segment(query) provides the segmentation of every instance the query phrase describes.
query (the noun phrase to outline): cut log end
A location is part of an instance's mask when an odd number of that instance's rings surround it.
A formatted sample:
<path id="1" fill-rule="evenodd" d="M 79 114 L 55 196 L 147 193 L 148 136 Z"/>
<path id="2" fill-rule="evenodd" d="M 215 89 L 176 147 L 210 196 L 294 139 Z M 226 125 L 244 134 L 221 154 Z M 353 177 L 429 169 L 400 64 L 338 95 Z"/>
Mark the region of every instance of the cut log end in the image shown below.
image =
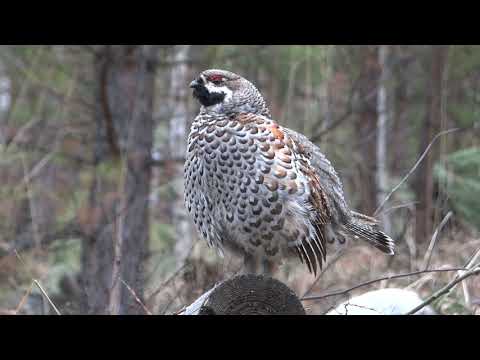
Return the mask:
<path id="1" fill-rule="evenodd" d="M 305 311 L 299 299 L 291 289 L 281 282 L 272 278 L 259 275 L 241 275 L 225 281 L 214 288 L 201 308 L 198 314 L 201 315 L 306 315 Z"/>

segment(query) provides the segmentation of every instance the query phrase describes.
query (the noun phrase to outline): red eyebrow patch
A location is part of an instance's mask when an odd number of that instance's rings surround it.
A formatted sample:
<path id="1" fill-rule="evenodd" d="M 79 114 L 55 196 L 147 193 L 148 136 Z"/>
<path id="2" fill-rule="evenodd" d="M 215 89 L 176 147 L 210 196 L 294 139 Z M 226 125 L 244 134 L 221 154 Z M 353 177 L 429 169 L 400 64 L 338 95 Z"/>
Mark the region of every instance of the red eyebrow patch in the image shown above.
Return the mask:
<path id="1" fill-rule="evenodd" d="M 217 81 L 221 81 L 223 78 L 223 76 L 218 74 L 213 74 L 215 75 L 210 75 L 208 78 L 208 80 L 213 82 Z"/>

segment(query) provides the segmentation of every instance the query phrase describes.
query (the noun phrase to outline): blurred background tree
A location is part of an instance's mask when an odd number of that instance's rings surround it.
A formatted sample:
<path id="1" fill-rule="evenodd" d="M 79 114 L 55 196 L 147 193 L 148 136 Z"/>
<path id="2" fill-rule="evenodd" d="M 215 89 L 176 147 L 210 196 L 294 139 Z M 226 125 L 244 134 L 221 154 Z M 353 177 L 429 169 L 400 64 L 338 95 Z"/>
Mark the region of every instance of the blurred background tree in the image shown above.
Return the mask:
<path id="1" fill-rule="evenodd" d="M 258 45 L 127 45 L 57 46 L 1 46 L 0 56 L 0 311 L 34 314 L 54 314 L 53 307 L 32 280 L 37 279 L 59 311 L 66 314 L 116 314 L 171 313 L 196 298 L 215 283 L 239 271 L 237 259 L 220 259 L 198 239 L 183 206 L 183 158 L 190 125 L 198 109 L 187 85 L 201 71 L 208 68 L 230 69 L 254 82 L 265 97 L 277 122 L 302 132 L 318 144 L 340 173 L 351 206 L 370 215 L 376 214 L 398 243 L 396 257 L 388 258 L 360 243 L 339 254 L 330 253 L 328 265 L 317 281 L 293 262 L 284 264 L 278 276 L 297 291 L 299 295 L 351 286 L 380 274 L 421 270 L 435 230 L 450 211 L 452 215 L 436 240 L 429 267 L 462 266 L 480 245 L 480 152 L 479 148 L 480 82 L 480 46 L 342 45 L 280 46 Z M 460 289 L 436 304 L 444 313 L 472 313 L 476 301 L 466 301 Z M 436 287 L 430 278 L 413 284 L 402 279 L 374 286 L 415 286 L 419 292 L 431 293 Z M 430 149 L 414 173 L 384 203 L 384 199 L 413 166 L 430 144 Z M 342 298 L 306 304 L 311 313 L 323 313 Z M 470 297 L 480 299 L 480 282 L 469 279 Z M 452 277 L 446 274 L 434 277 L 437 284 Z M 440 131 L 459 129 L 439 137 L 431 144 Z"/>

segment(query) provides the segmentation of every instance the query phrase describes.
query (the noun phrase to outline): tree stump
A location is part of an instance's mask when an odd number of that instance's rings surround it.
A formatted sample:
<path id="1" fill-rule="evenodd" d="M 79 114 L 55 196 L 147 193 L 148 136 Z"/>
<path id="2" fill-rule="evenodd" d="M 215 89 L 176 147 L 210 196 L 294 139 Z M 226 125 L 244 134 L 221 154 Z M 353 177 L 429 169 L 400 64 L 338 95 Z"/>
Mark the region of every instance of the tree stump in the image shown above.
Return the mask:
<path id="1" fill-rule="evenodd" d="M 299 299 L 291 289 L 278 280 L 260 275 L 252 275 L 241 275 L 225 281 L 216 286 L 211 290 L 203 295 L 193 304 L 188 308 L 195 309 L 192 311 L 186 311 L 185 314 L 212 315 L 306 315 L 305 311 Z M 201 306 L 198 305 L 200 299 Z"/>

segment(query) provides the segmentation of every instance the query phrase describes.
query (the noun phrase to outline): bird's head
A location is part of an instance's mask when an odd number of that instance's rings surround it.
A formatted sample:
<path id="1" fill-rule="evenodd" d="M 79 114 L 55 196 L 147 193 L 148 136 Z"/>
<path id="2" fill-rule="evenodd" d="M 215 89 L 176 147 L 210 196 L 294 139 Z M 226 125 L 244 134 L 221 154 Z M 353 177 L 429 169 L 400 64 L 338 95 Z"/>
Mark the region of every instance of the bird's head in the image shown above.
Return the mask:
<path id="1" fill-rule="evenodd" d="M 195 80 L 190 83 L 190 87 L 193 89 L 193 96 L 199 101 L 202 106 L 202 110 L 208 113 L 248 112 L 269 116 L 270 114 L 262 96 L 255 86 L 249 81 L 234 73 L 223 70 L 211 69 L 202 72 Z"/>

